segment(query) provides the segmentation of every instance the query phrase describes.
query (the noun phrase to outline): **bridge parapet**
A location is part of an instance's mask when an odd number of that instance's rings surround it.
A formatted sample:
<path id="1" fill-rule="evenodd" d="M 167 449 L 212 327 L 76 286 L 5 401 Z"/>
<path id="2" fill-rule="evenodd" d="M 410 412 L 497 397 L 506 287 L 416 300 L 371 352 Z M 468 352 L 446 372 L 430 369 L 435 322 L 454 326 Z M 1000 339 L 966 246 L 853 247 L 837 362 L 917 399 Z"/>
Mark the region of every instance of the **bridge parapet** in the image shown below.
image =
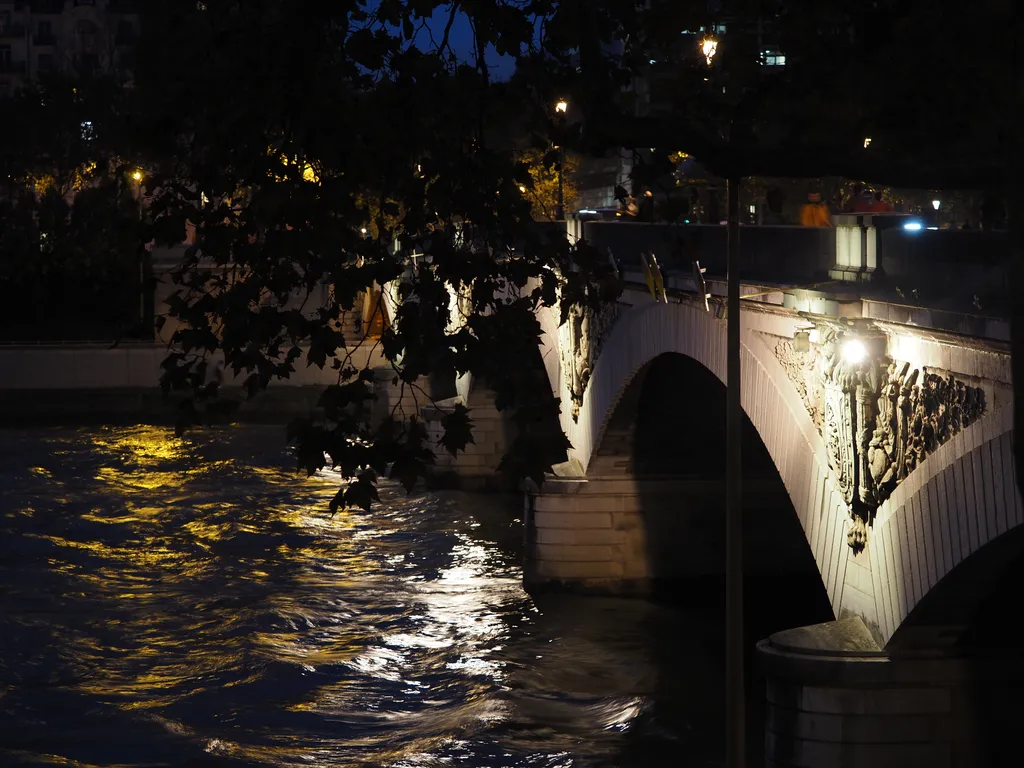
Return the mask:
<path id="1" fill-rule="evenodd" d="M 974 312 L 1005 312 L 1008 300 L 1007 277 L 1010 249 L 1008 232 L 932 230 L 925 227 L 906 229 L 904 224 L 919 225 L 905 216 L 865 215 L 836 215 L 833 228 L 810 228 L 794 226 L 740 225 L 743 279 L 793 287 L 829 283 L 837 290 L 856 291 L 859 296 L 898 300 L 904 304 Z M 694 260 L 706 267 L 709 279 L 726 276 L 726 227 L 715 225 L 690 225 L 589 221 L 569 221 L 566 228 L 571 241 L 581 237 L 598 248 L 610 251 L 625 270 L 640 268 L 643 253 L 654 253 L 667 278 L 690 275 Z"/>
<path id="2" fill-rule="evenodd" d="M 743 288 L 743 405 L 780 473 L 819 567 L 836 615 L 860 615 L 884 647 L 925 593 L 907 589 L 897 611 L 889 598 L 893 576 L 880 560 L 894 556 L 894 520 L 916 520 L 926 497 L 955 476 L 950 473 L 935 481 L 936 466 L 985 460 L 974 473 L 986 478 L 986 490 L 959 505 L 957 528 L 971 529 L 970 519 L 995 514 L 1009 523 L 1012 513 L 991 512 L 987 500 L 998 497 L 1008 511 L 1018 504 L 1012 477 L 1007 474 L 1009 437 L 1002 428 L 983 448 L 974 445 L 979 435 L 1008 424 L 1012 408 L 1012 384 L 1008 344 L 998 338 L 982 338 L 875 318 L 887 305 L 854 297 L 747 283 Z M 554 490 L 569 482 L 593 482 L 592 459 L 603 445 L 613 415 L 637 372 L 658 355 L 679 354 L 698 361 L 724 381 L 724 307 L 716 280 L 708 281 L 712 298 L 706 310 L 702 297 L 683 289 L 693 287 L 693 277 L 670 278 L 668 299 L 655 300 L 639 273 L 624 270 L 626 288 L 618 303 L 601 313 L 590 312 L 559 327 L 553 318 L 542 324 L 559 357 L 551 384 L 563 401 L 562 423 L 574 449 L 542 505 L 573 513 Z M 920 537 L 938 532 L 938 513 L 930 513 L 934 531 L 921 522 Z M 537 571 L 551 578 L 562 571 L 552 561 Z M 628 455 L 600 465 L 629 467 Z M 593 485 L 581 498 L 601 505 Z M 686 402 L 685 382 L 680 382 L 680 408 Z M 556 541 L 542 553 L 551 560 Z M 978 548 L 963 546 L 963 558 Z M 905 574 L 917 572 L 906 560 Z M 948 573 L 959 561 L 948 558 Z M 607 469 L 594 470 L 603 479 Z"/>

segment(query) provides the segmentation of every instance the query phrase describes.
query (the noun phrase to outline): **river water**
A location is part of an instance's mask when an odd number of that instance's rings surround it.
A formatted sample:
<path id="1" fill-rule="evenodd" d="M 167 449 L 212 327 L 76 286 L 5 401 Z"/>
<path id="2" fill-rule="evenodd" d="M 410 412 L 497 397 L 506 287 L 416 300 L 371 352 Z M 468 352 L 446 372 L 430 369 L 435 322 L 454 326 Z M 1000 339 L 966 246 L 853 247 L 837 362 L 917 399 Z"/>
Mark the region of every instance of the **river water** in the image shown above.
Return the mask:
<path id="1" fill-rule="evenodd" d="M 706 615 L 645 601 L 571 597 L 532 598 L 521 588 L 521 524 L 515 507 L 495 497 L 407 493 L 388 484 L 373 511 L 329 514 L 325 508 L 339 481 L 329 473 L 309 479 L 295 475 L 280 429 L 245 427 L 176 439 L 159 427 L 0 432 L 0 765 L 118 766 L 640 766 L 720 764 L 722 753 L 720 635 Z"/>

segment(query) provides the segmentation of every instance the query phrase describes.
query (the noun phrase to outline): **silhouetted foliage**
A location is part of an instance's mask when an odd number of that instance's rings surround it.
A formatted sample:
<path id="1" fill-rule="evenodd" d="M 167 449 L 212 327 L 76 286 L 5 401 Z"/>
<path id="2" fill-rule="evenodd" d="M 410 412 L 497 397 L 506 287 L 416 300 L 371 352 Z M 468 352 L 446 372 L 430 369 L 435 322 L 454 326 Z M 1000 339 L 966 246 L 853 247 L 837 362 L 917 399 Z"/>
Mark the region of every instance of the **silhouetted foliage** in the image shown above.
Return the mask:
<path id="1" fill-rule="evenodd" d="M 0 296 L 0 338 L 7 340 L 107 340 L 133 336 L 141 330 L 140 301 L 140 261 L 142 257 L 138 204 L 127 191 L 110 182 L 80 191 L 66 199 L 51 187 L 38 196 L 27 191 L 13 199 L 0 199 Z"/>
<path id="2" fill-rule="evenodd" d="M 1002 186 L 1018 159 L 1020 84 L 1008 65 L 1017 27 L 1011 0 L 979 0 L 971 14 L 986 20 L 982 41 L 965 39 L 963 13 L 942 13 L 924 0 L 727 2 L 713 15 L 703 0 L 447 3 L 439 0 L 299 1 L 170 0 L 148 4 L 133 90 L 108 96 L 109 109 L 94 118 L 97 146 L 117 136 L 119 158 L 145 158 L 151 235 L 163 243 L 181 243 L 189 221 L 200 234 L 175 276 L 179 288 L 170 311 L 180 323 L 162 380 L 166 391 L 186 394 L 183 425 L 210 412 L 206 402 L 220 395 L 204 374 L 209 357 L 221 353 L 252 395 L 303 364 L 334 367 L 339 385 L 324 394 L 323 419 L 293 425 L 300 464 L 311 472 L 330 462 L 355 479 L 338 503 L 368 505 L 373 483 L 389 467 L 408 484 L 423 472 L 432 452 L 421 423 L 393 420 L 371 429 L 367 399 L 381 366 L 370 366 L 343 343 L 342 324 L 363 293 L 374 285 L 396 285 L 397 308 L 378 344 L 392 377 L 414 389 L 428 378 L 474 373 L 496 391 L 500 407 L 514 410 L 521 433 L 506 468 L 539 479 L 567 446 L 557 424 L 558 405 L 536 364 L 539 304 L 599 304 L 617 295 L 605 260 L 582 245 L 547 239 L 530 225 L 530 169 L 516 157 L 527 146 L 600 153 L 614 147 L 655 148 L 652 159 L 688 152 L 717 176 L 842 176 L 907 187 Z M 60 155 L 56 134 L 3 158 L 22 175 L 43 155 L 61 179 L 80 157 Z M 451 412 L 441 448 L 455 451 L 466 444 L 472 413 Z M 661 81 L 662 110 L 640 110 L 635 77 Z M 729 15 L 731 21 L 710 64 L 697 50 L 700 37 Z M 487 51 L 511 54 L 518 66 L 509 83 L 493 82 Z M 457 56 L 450 32 L 456 23 L 470 25 L 474 46 L 464 61 Z M 761 66 L 761 20 L 767 44 L 787 56 L 783 69 Z M 83 117 L 80 103 L 63 91 L 63 131 Z M 757 36 L 734 31 L 742 18 L 759 18 Z M 563 97 L 571 103 L 571 120 L 558 120 L 552 106 Z M 457 313 L 450 309 L 449 287 L 462 297 Z M 637 172 L 664 173 L 656 161 Z"/>

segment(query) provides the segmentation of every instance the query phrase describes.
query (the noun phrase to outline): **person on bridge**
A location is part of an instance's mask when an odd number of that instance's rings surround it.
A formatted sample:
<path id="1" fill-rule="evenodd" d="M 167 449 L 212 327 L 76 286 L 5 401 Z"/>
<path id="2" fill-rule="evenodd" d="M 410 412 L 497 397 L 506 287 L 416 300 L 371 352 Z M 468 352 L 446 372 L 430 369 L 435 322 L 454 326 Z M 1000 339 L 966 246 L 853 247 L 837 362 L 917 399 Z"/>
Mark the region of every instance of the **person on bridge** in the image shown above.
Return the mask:
<path id="1" fill-rule="evenodd" d="M 853 201 L 853 213 L 868 213 L 872 212 L 875 201 L 874 194 L 871 189 L 861 189 L 860 193 Z"/>
<path id="2" fill-rule="evenodd" d="M 800 225 L 806 227 L 832 227 L 831 214 L 827 206 L 823 201 L 819 192 L 810 192 L 808 195 L 808 201 L 802 207 L 800 213 Z"/>
<path id="3" fill-rule="evenodd" d="M 848 201 L 844 205 L 843 212 L 848 213 L 852 213 L 856 212 L 857 207 L 861 200 L 864 190 L 864 184 L 857 183 L 853 187 L 852 193 Z"/>
<path id="4" fill-rule="evenodd" d="M 882 199 L 882 193 L 879 189 L 874 192 L 874 198 L 870 205 L 869 212 L 876 213 L 893 213 L 893 208 L 892 204 Z"/>
<path id="5" fill-rule="evenodd" d="M 655 203 L 652 191 L 648 189 L 644 191 L 643 195 L 638 205 L 637 218 L 640 222 L 652 223 L 655 219 Z"/>

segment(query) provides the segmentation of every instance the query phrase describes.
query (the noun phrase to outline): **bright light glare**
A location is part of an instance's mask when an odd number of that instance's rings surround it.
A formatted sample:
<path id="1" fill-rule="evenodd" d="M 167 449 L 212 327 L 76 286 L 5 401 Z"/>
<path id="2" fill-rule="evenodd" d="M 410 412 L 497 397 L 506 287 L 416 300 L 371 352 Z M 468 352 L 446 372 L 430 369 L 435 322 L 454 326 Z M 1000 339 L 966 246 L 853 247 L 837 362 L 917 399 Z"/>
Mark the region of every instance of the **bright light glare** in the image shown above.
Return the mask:
<path id="1" fill-rule="evenodd" d="M 524 193 L 528 190 L 527 189 L 524 185 L 520 185 L 519 187 L 519 191 L 522 193 Z"/>
<path id="2" fill-rule="evenodd" d="M 938 199 L 934 199 L 933 201 L 932 199 L 932 206 L 934 210 L 938 211 L 942 202 Z"/>
<path id="3" fill-rule="evenodd" d="M 143 177 L 143 173 L 139 170 L 135 170 L 132 175 L 132 178 L 136 181 L 141 181 Z"/>
<path id="4" fill-rule="evenodd" d="M 910 222 L 906 222 L 903 226 L 904 229 L 908 231 L 919 231 L 923 228 L 920 222 L 912 221 Z"/>
<path id="5" fill-rule="evenodd" d="M 568 105 L 565 100 L 559 100 L 555 106 L 556 112 L 566 113 Z"/>
<path id="6" fill-rule="evenodd" d="M 857 339 L 849 339 L 842 344 L 841 351 L 843 358 L 847 363 L 855 365 L 862 363 L 867 357 L 867 350 L 863 342 Z"/>
<path id="7" fill-rule="evenodd" d="M 705 58 L 708 66 L 710 66 L 713 59 L 717 51 L 718 41 L 712 38 L 704 38 L 701 43 L 701 51 Z"/>
<path id="8" fill-rule="evenodd" d="M 364 227 L 360 229 L 362 235 L 366 235 L 367 233 L 367 229 Z"/>
<path id="9" fill-rule="evenodd" d="M 864 145 L 863 143 L 864 148 L 868 148 L 873 140 L 869 137 L 864 138 Z"/>

